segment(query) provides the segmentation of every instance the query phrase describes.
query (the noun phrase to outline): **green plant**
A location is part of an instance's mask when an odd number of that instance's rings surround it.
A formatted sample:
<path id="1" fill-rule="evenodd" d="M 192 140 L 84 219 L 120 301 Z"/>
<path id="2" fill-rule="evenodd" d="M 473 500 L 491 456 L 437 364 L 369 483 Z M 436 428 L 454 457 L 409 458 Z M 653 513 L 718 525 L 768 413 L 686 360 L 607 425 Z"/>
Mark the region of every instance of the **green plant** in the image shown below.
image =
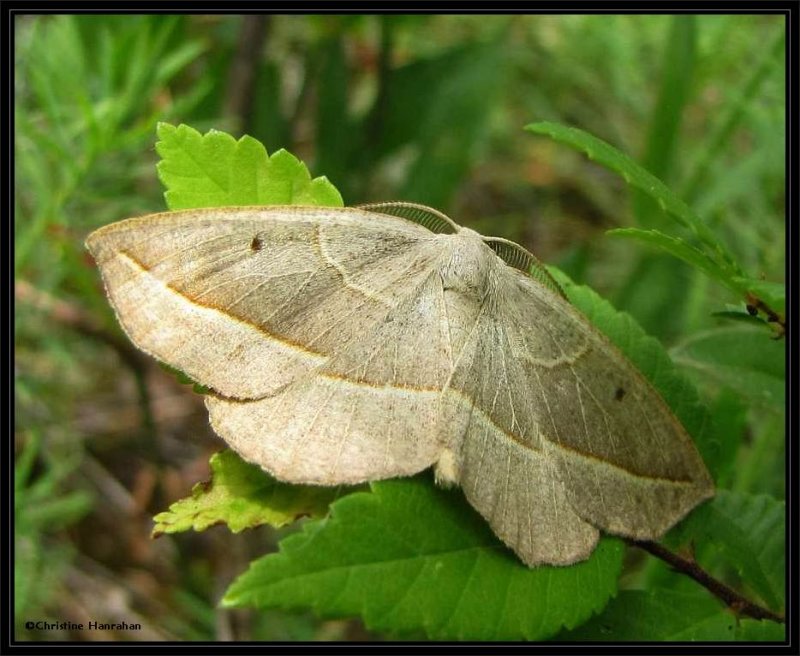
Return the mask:
<path id="1" fill-rule="evenodd" d="M 67 479 L 73 472 L 80 458 L 55 460 L 43 452 L 41 437 L 34 433 L 29 435 L 15 466 L 14 476 L 15 560 L 14 580 L 15 584 L 15 624 L 31 619 L 31 612 L 40 612 L 57 590 L 61 574 L 67 565 L 72 554 L 70 549 L 52 540 L 53 536 L 85 515 L 91 509 L 92 499 L 88 492 L 80 490 L 63 491 Z"/>

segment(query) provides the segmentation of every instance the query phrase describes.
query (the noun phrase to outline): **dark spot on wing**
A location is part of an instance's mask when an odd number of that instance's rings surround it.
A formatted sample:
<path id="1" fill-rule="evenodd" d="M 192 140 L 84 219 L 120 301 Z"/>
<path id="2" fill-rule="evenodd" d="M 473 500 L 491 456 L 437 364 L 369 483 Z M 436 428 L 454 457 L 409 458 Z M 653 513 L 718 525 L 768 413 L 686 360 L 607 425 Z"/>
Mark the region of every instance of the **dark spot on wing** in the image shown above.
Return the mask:
<path id="1" fill-rule="evenodd" d="M 252 240 L 250 244 L 250 247 L 252 251 L 256 252 L 261 250 L 263 246 L 263 241 L 260 236 L 256 235 Z"/>
<path id="2" fill-rule="evenodd" d="M 626 393 L 625 389 L 621 387 L 617 387 L 615 392 L 615 396 L 614 397 L 616 401 L 621 401 L 624 397 Z"/>

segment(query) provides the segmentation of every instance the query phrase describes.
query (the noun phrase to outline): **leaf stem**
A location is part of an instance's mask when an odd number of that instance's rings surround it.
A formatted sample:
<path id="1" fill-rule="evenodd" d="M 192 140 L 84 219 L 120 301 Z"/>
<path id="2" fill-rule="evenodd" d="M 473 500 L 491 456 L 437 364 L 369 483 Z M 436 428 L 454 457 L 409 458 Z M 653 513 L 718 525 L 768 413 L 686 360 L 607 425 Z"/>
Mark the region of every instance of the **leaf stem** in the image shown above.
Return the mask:
<path id="1" fill-rule="evenodd" d="M 675 570 L 691 578 L 711 592 L 715 596 L 724 602 L 736 614 L 759 620 L 765 619 L 780 623 L 786 623 L 783 616 L 748 600 L 736 591 L 713 577 L 700 567 L 694 559 L 681 556 L 652 541 L 638 541 L 626 538 L 625 542 L 630 545 L 641 549 L 667 563 Z"/>

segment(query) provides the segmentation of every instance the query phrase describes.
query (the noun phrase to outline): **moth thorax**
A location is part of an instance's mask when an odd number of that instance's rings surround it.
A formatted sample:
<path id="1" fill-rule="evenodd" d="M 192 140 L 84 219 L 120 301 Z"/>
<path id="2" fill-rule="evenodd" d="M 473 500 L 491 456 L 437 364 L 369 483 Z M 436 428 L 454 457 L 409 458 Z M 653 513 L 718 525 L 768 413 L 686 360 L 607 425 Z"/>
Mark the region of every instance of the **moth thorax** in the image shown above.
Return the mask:
<path id="1" fill-rule="evenodd" d="M 445 291 L 453 291 L 473 295 L 484 296 L 488 288 L 493 261 L 496 257 L 493 251 L 483 242 L 478 234 L 471 230 L 464 229 L 455 235 L 446 235 L 450 246 L 440 269 L 440 273 Z"/>

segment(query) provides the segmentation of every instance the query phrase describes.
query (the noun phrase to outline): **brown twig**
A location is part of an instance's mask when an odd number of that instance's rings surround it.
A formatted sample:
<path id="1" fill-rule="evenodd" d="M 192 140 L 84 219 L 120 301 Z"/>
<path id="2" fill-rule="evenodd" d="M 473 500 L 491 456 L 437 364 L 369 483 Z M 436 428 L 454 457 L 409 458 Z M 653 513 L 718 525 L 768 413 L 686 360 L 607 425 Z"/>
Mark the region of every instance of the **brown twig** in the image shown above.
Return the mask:
<path id="1" fill-rule="evenodd" d="M 785 319 L 770 307 L 761 299 L 752 294 L 747 294 L 746 301 L 748 311 L 752 314 L 756 314 L 760 311 L 766 315 L 768 323 L 776 324 L 778 327 L 778 332 L 774 339 L 781 339 L 785 334 Z"/>
<path id="2" fill-rule="evenodd" d="M 768 609 L 758 605 L 748 600 L 731 588 L 713 577 L 704 570 L 691 558 L 682 557 L 659 544 L 651 541 L 638 541 L 630 539 L 625 539 L 627 544 L 641 549 L 667 563 L 675 570 L 693 579 L 726 604 L 736 614 L 760 620 L 765 619 L 780 623 L 785 623 L 784 617 Z"/>

